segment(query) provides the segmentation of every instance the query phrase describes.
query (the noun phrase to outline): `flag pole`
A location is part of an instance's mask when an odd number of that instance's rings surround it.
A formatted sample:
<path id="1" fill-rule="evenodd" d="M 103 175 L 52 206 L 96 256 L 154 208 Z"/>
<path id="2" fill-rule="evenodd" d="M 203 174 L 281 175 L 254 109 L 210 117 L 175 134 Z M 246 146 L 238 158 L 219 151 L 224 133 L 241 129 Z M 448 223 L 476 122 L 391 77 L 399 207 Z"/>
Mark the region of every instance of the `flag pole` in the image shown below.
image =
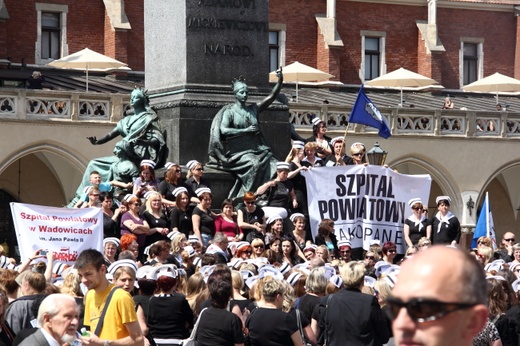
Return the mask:
<path id="1" fill-rule="evenodd" d="M 488 192 L 486 192 L 486 197 L 485 201 L 486 201 L 485 207 L 486 223 L 486 235 L 489 239 L 490 237 L 490 225 L 489 208 L 489 201 Z"/>

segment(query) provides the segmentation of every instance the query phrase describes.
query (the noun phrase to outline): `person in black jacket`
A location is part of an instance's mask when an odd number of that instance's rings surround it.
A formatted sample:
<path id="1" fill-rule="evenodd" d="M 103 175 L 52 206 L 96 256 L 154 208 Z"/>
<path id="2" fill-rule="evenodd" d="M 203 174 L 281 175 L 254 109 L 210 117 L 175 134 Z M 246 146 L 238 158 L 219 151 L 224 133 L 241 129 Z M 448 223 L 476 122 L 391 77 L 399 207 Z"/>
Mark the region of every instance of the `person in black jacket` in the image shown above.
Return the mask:
<path id="1" fill-rule="evenodd" d="M 364 284 L 365 266 L 363 262 L 353 261 L 340 267 L 340 273 L 344 283 L 344 288 L 331 297 L 323 316 L 326 327 L 324 331 L 328 346 L 348 345 L 371 346 L 382 345 L 388 342 L 390 335 L 390 330 L 388 326 L 387 321 L 380 307 L 376 297 L 362 293 L 361 290 Z"/>
<path id="2" fill-rule="evenodd" d="M 436 200 L 438 211 L 430 221 L 432 238 L 432 243 L 435 245 L 443 244 L 450 245 L 455 245 L 459 243 L 461 235 L 461 229 L 459 220 L 454 214 L 449 211 L 451 200 L 449 196 L 438 196 Z"/>
<path id="3" fill-rule="evenodd" d="M 338 252 L 337 239 L 334 233 L 334 221 L 330 219 L 323 219 L 319 225 L 318 229 L 318 233 L 315 239 L 315 244 L 319 246 L 320 245 L 325 245 L 329 251 L 329 253 L 333 253 L 334 257 L 338 257 L 339 253 Z"/>

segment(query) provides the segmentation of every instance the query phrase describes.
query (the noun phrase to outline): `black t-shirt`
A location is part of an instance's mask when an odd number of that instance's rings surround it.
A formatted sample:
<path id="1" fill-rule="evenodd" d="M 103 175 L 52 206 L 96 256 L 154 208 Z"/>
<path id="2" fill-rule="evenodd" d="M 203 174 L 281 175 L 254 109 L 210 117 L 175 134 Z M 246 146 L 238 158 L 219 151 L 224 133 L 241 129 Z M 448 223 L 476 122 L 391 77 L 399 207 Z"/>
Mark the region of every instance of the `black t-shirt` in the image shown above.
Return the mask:
<path id="1" fill-rule="evenodd" d="M 143 217 L 147 222 L 150 228 L 150 229 L 157 228 L 170 228 L 170 220 L 166 216 L 162 214 L 159 218 L 156 217 L 152 214 L 147 211 L 143 212 Z M 167 236 L 157 232 L 156 232 L 146 237 L 145 246 L 151 245 L 157 241 L 162 240 L 170 241 Z"/>
<path id="2" fill-rule="evenodd" d="M 293 185 L 290 180 L 286 180 L 281 182 L 279 181 L 276 182 L 276 186 L 272 188 L 270 197 L 269 206 L 274 207 L 279 207 L 289 209 L 290 207 L 289 201 L 290 197 L 290 193 L 293 189 Z"/>
<path id="3" fill-rule="evenodd" d="M 186 211 L 183 211 L 176 207 L 171 210 L 170 218 L 171 224 L 171 229 L 177 228 L 179 232 L 185 234 L 187 238 L 193 230 L 192 218 L 193 208 L 188 207 Z"/>
<path id="4" fill-rule="evenodd" d="M 257 222 L 262 224 L 262 220 L 265 215 L 264 211 L 260 207 L 255 207 L 254 211 L 250 213 L 248 212 L 246 207 L 244 206 L 239 209 L 243 214 L 243 221 L 251 225 Z M 241 228 L 244 235 L 243 239 L 249 242 L 251 242 L 254 238 L 259 237 L 264 237 L 261 233 L 253 229 Z M 248 235 L 252 232 L 257 236 L 252 235 L 250 236 Z"/>
<path id="5" fill-rule="evenodd" d="M 201 233 L 206 234 L 210 234 L 208 235 L 214 236 L 215 232 L 215 228 L 214 221 L 211 215 L 197 207 L 195 207 L 193 211 L 193 215 L 199 215 L 200 217 L 200 225 L 199 229 Z"/>
<path id="6" fill-rule="evenodd" d="M 194 196 L 194 193 L 190 187 L 184 183 L 180 183 L 176 185 L 169 183 L 165 180 L 164 180 L 159 183 L 158 188 L 159 193 L 163 196 L 168 200 L 174 202 L 176 201 L 176 197 L 172 194 L 175 189 L 179 187 L 185 187 L 188 191 L 189 196 Z"/>
<path id="7" fill-rule="evenodd" d="M 291 336 L 294 332 L 298 331 L 298 326 L 295 317 L 280 310 L 276 309 L 260 308 L 256 308 L 247 319 L 246 326 L 248 328 L 252 346 L 284 346 L 293 344 Z"/>
<path id="8" fill-rule="evenodd" d="M 244 342 L 244 338 L 242 330 L 242 323 L 239 317 L 225 309 L 220 309 L 211 307 L 201 312 L 201 314 L 196 336 L 197 346 L 211 346 L 215 345 L 224 346 L 233 346 Z"/>
<path id="9" fill-rule="evenodd" d="M 305 316 L 308 320 L 311 320 L 313 311 L 316 305 L 318 305 L 320 301 L 320 297 L 308 294 L 305 294 L 305 295 L 301 297 L 299 301 L 298 308 Z"/>
<path id="10" fill-rule="evenodd" d="M 177 293 L 157 296 L 150 298 L 147 324 L 149 327 L 150 336 L 154 338 L 165 338 L 181 339 L 189 337 L 189 330 L 185 326 L 191 327 L 193 322 L 193 313 L 184 295 Z"/>

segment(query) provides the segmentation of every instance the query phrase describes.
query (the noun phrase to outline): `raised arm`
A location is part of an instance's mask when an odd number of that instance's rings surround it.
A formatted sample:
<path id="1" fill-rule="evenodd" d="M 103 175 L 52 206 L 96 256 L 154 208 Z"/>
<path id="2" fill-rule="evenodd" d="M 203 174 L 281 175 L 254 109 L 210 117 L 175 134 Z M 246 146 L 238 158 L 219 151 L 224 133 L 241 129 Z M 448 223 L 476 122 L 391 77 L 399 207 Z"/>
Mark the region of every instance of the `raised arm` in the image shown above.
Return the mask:
<path id="1" fill-rule="evenodd" d="M 276 74 L 278 78 L 278 80 L 276 84 L 270 94 L 263 100 L 257 104 L 258 110 L 260 112 L 264 110 L 269 107 L 269 106 L 277 97 L 281 89 L 283 82 L 282 66 L 276 72 Z"/>
<path id="2" fill-rule="evenodd" d="M 120 135 L 120 133 L 116 126 L 111 132 L 99 139 L 98 140 L 95 136 L 89 137 L 86 138 L 94 145 L 98 145 L 103 144 L 115 138 Z"/>

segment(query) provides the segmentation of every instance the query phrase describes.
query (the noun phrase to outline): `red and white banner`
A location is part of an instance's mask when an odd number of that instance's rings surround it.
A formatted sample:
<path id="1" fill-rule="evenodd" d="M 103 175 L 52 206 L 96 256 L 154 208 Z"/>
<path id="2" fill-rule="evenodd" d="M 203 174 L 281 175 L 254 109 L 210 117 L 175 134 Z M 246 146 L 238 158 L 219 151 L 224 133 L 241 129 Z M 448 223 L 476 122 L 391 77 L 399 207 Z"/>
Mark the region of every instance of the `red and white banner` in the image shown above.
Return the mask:
<path id="1" fill-rule="evenodd" d="M 412 214 L 408 201 L 413 198 L 419 198 L 426 204 L 429 198 L 431 179 L 430 175 L 408 175 L 397 173 L 391 169 L 380 166 L 370 165 L 350 165 L 333 167 L 319 167 L 303 172 L 306 180 L 310 224 L 313 237 L 317 235 L 318 226 L 322 219 L 333 219 L 335 227 L 335 234 L 338 240 L 349 240 L 354 248 L 362 247 L 368 250 L 371 240 L 379 240 L 382 246 L 387 240 L 394 242 L 397 246 L 398 253 L 404 253 L 406 248 L 403 234 L 404 220 Z"/>
<path id="2" fill-rule="evenodd" d="M 82 250 L 91 248 L 102 251 L 103 247 L 103 214 L 100 208 L 63 208 L 17 203 L 10 203 L 21 258 L 22 262 L 29 258 L 38 248 L 54 252 L 55 261 L 73 264 Z"/>

